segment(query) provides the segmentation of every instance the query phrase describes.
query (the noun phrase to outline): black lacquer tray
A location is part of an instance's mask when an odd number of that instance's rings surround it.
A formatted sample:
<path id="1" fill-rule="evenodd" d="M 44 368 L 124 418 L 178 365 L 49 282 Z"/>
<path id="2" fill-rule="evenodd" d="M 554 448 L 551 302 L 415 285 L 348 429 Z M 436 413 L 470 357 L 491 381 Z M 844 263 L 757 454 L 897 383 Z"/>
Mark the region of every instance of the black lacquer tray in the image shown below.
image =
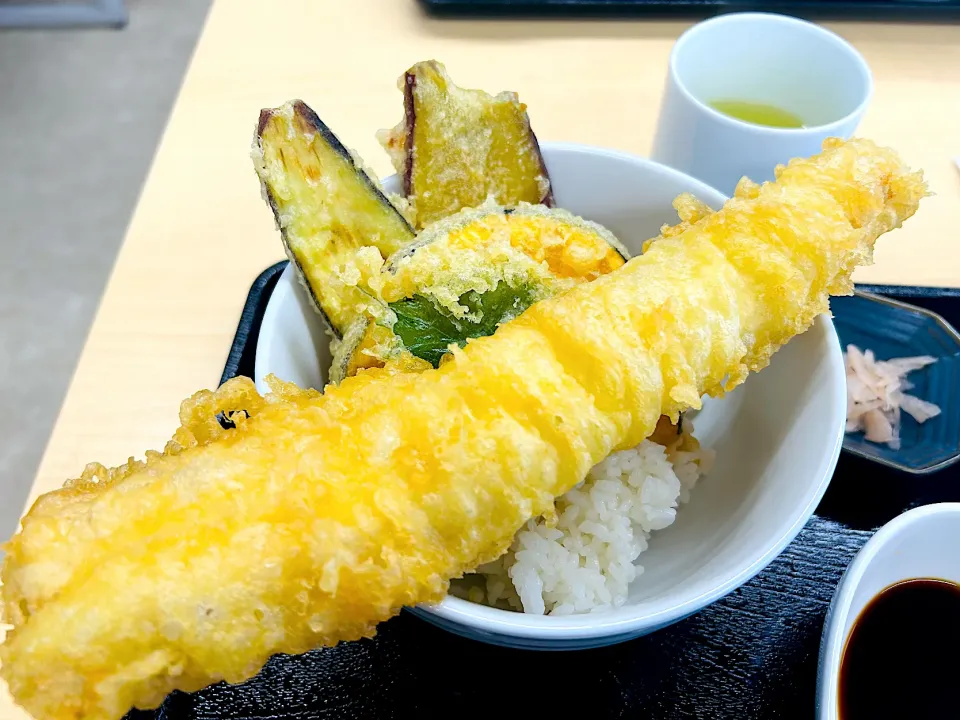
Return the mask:
<path id="1" fill-rule="evenodd" d="M 826 20 L 956 22 L 960 17 L 960 0 L 419 0 L 426 13 L 439 17 L 469 17 L 541 19 L 567 17 L 591 18 L 631 17 L 640 19 L 669 18 L 701 19 L 724 13 L 750 11 L 779 13 L 814 20 Z"/>
<path id="2" fill-rule="evenodd" d="M 294 656 L 275 656 L 256 678 L 236 686 L 220 684 L 193 694 L 173 693 L 156 712 L 130 714 L 132 718 L 269 720 L 499 717 L 608 718 L 734 718 L 738 720 L 813 717 L 819 644 L 825 613 L 843 570 L 876 528 L 907 509 L 932 502 L 960 501 L 960 464 L 926 477 L 908 476 L 843 453 L 828 491 L 810 522 L 783 554 L 749 583 L 694 616 L 651 635 L 608 648 L 571 652 L 540 652 L 504 649 L 453 636 L 405 612 L 381 626 L 376 638 Z M 253 284 L 222 379 L 240 374 L 252 376 L 257 337 L 265 306 L 286 262 L 268 268 Z M 860 288 L 930 308 L 960 327 L 960 290 L 874 285 Z"/>

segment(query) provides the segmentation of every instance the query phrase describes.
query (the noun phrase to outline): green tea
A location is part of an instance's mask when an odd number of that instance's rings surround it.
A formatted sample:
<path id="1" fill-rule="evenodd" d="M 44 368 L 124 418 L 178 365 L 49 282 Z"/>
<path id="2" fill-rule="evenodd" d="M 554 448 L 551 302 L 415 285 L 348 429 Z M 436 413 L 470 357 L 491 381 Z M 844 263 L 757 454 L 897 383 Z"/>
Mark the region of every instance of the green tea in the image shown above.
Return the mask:
<path id="1" fill-rule="evenodd" d="M 707 104 L 714 109 L 731 117 L 753 124 L 781 128 L 803 128 L 805 123 L 797 116 L 790 112 L 769 104 L 735 100 L 717 100 Z"/>

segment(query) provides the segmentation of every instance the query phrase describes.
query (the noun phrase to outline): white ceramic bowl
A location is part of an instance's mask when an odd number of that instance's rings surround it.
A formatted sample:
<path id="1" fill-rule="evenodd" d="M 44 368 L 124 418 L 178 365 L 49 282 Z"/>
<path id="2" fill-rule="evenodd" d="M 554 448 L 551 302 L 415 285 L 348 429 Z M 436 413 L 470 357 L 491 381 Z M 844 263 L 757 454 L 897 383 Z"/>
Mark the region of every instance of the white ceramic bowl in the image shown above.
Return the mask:
<path id="1" fill-rule="evenodd" d="M 841 447 L 845 414 L 845 376 L 840 347 L 831 320 L 823 315 L 810 330 L 776 354 L 771 365 L 721 401 L 708 400 L 694 419 L 697 437 L 718 452 L 714 469 L 699 485 L 670 528 L 654 533 L 648 550 L 639 558 L 646 571 L 632 584 L 628 604 L 610 612 L 562 617 L 536 616 L 490 608 L 450 596 L 437 606 L 419 606 L 412 611 L 430 621 L 465 636 L 508 646 L 548 649 L 571 649 L 605 645 L 645 634 L 689 616 L 743 584 L 773 560 L 804 526 L 828 485 Z M 545 143 L 542 148 L 558 205 L 610 228 L 632 253 L 639 253 L 643 241 L 658 234 L 661 224 L 677 220 L 671 203 L 677 194 L 691 192 L 715 208 L 725 200 L 718 192 L 683 174 L 647 160 L 619 152 L 583 146 Z M 303 386 L 323 387 L 330 358 L 327 334 L 288 267 L 281 277 L 267 307 L 258 340 L 255 377 L 259 390 L 266 391 L 264 377 L 270 373 Z M 387 179 L 388 189 L 396 189 L 395 179 Z"/>

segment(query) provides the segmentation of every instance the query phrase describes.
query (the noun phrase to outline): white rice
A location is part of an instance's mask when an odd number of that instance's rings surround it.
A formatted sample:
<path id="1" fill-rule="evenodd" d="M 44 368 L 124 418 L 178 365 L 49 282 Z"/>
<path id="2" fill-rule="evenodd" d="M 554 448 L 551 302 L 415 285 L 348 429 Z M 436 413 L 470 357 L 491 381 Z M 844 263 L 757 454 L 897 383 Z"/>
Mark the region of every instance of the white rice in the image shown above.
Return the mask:
<path id="1" fill-rule="evenodd" d="M 517 534 L 508 554 L 478 569 L 483 581 L 468 589 L 467 597 L 473 601 L 535 614 L 565 615 L 608 610 L 625 604 L 630 583 L 644 571 L 635 561 L 647 549 L 650 533 L 673 524 L 679 504 L 687 502 L 691 491 L 712 460 L 712 452 L 703 450 L 683 451 L 686 441 L 667 448 L 646 440 L 637 447 L 613 454 L 592 469 L 586 480 L 556 502 L 558 521 L 551 527 L 543 517 L 532 520 Z"/>

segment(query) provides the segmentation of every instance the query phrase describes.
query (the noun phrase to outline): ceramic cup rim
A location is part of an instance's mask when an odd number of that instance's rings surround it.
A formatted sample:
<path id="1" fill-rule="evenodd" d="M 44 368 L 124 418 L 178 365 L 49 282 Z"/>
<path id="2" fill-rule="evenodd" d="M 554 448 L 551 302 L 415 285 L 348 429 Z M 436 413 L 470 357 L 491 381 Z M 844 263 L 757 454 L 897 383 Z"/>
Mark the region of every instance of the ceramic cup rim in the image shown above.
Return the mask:
<path id="1" fill-rule="evenodd" d="M 669 77 L 686 99 L 714 121 L 728 127 L 764 135 L 800 136 L 810 134 L 829 134 L 845 125 L 855 118 L 861 116 L 873 97 L 874 87 L 872 72 L 862 54 L 847 41 L 832 31 L 818 24 L 797 18 L 776 13 L 756 12 L 740 12 L 723 14 L 698 23 L 689 28 L 678 38 L 671 51 L 669 59 Z M 828 42 L 843 51 L 851 62 L 859 71 L 864 82 L 865 90 L 862 98 L 855 108 L 841 117 L 826 123 L 800 128 L 783 128 L 755 124 L 721 113 L 699 99 L 685 84 L 677 67 L 680 55 L 691 41 L 706 32 L 714 31 L 718 26 L 748 23 L 788 26 L 801 30 Z"/>

